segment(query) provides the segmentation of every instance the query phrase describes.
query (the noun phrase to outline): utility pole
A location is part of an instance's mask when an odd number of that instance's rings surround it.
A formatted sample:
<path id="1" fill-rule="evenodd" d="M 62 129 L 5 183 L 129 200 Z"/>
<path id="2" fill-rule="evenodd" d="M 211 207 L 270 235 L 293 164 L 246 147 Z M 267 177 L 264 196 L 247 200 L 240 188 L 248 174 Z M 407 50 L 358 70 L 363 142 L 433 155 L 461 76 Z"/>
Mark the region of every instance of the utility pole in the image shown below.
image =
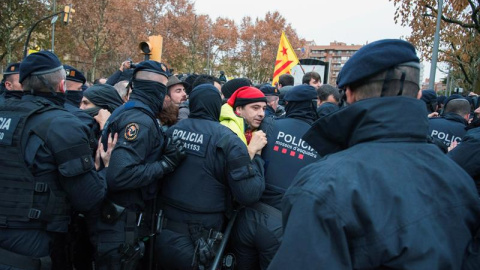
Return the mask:
<path id="1" fill-rule="evenodd" d="M 55 22 L 53 22 L 52 25 L 52 39 L 51 48 L 51 52 L 54 53 L 54 48 L 55 32 Z M 52 13 L 55 13 L 56 9 L 56 0 L 53 0 L 52 11 Z"/>
<path id="2" fill-rule="evenodd" d="M 436 70 L 438 57 L 439 37 L 440 28 L 443 5 L 443 0 L 439 0 L 438 3 L 437 17 L 436 28 L 434 39 L 434 45 L 432 54 L 432 58 L 430 74 L 429 83 L 429 89 L 430 89 L 434 90 L 435 80 Z"/>

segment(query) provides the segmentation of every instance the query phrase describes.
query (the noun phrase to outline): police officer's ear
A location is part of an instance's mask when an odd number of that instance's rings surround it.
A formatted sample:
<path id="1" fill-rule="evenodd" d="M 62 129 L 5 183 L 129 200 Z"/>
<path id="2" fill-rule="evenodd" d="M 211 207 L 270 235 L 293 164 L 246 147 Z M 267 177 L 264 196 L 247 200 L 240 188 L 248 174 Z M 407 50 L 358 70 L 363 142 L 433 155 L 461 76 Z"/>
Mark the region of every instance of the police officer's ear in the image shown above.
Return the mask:
<path id="1" fill-rule="evenodd" d="M 66 80 L 61 80 L 58 86 L 58 92 L 65 93 L 66 87 Z"/>
<path id="2" fill-rule="evenodd" d="M 349 86 L 347 86 L 345 91 L 346 97 L 346 101 L 350 104 L 351 104 L 357 101 L 355 93 L 351 89 Z"/>
<path id="3" fill-rule="evenodd" d="M 417 99 L 421 99 L 422 95 L 422 91 L 420 88 L 417 93 Z"/>

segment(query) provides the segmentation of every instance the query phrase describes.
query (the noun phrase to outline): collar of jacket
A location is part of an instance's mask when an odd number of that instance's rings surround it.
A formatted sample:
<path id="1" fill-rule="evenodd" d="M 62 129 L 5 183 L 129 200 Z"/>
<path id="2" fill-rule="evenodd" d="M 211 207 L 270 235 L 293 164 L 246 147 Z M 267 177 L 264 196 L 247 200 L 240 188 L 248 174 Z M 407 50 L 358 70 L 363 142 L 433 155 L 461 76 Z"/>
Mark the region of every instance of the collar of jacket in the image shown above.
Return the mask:
<path id="1" fill-rule="evenodd" d="M 371 141 L 422 141 L 427 142 L 428 126 L 428 121 L 426 108 L 420 100 L 408 97 L 390 97 L 372 98 L 359 101 L 336 112 L 328 115 L 316 121 L 303 137 L 304 140 L 318 152 L 322 156 L 340 151 L 359 143 Z"/>
<path id="2" fill-rule="evenodd" d="M 444 118 L 447 120 L 449 120 L 461 123 L 465 125 L 469 124 L 468 123 L 462 116 L 455 113 L 449 112 L 450 113 L 446 113 L 443 117 Z"/>

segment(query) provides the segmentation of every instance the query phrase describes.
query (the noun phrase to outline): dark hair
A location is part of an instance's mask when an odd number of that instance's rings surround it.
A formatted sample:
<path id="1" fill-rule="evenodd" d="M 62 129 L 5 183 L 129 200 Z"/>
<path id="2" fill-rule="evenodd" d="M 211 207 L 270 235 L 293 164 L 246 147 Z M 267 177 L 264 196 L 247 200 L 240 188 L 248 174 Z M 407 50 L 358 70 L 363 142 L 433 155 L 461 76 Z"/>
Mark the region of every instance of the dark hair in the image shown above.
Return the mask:
<path id="1" fill-rule="evenodd" d="M 205 74 L 202 74 L 198 76 L 193 83 L 192 88 L 192 90 L 199 85 L 204 84 L 209 84 L 214 85 L 214 82 L 216 82 L 220 85 L 221 85 L 221 81 L 217 78 L 213 76 Z"/>
<path id="2" fill-rule="evenodd" d="M 280 75 L 278 83 L 280 85 L 281 83 L 282 87 L 287 86 L 293 86 L 294 84 L 294 77 L 290 74 L 284 74 Z"/>
<path id="3" fill-rule="evenodd" d="M 186 90 L 187 95 L 189 95 L 193 88 L 193 84 L 195 80 L 196 80 L 199 75 L 197 74 L 189 74 L 184 80 L 188 85 L 185 90 Z"/>
<path id="4" fill-rule="evenodd" d="M 449 112 L 457 114 L 463 116 L 470 113 L 470 109 L 471 109 L 470 103 L 467 99 L 463 98 L 457 98 L 459 99 L 454 99 L 448 102 L 448 106 L 445 109 L 445 113 L 449 113 Z"/>
<path id="5" fill-rule="evenodd" d="M 338 102 L 339 101 L 341 97 L 340 94 L 339 89 L 331 85 L 327 84 L 323 84 L 323 85 L 318 88 L 320 89 L 317 89 L 317 95 L 320 101 L 326 101 L 330 95 L 333 95 L 334 99 Z"/>
<path id="6" fill-rule="evenodd" d="M 316 81 L 321 81 L 321 77 L 320 74 L 314 71 L 309 72 L 305 73 L 302 79 L 302 84 L 309 84 L 310 80 L 313 79 Z"/>

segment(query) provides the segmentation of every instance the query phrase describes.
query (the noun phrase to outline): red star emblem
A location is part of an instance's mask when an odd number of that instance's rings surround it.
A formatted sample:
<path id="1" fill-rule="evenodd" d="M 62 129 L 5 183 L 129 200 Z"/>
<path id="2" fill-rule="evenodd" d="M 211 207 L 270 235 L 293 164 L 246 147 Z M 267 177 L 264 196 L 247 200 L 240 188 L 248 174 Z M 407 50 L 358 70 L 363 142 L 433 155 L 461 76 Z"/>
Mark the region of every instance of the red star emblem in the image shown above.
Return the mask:
<path id="1" fill-rule="evenodd" d="M 282 53 L 283 55 L 287 55 L 287 49 L 285 47 L 281 47 L 283 48 Z"/>

